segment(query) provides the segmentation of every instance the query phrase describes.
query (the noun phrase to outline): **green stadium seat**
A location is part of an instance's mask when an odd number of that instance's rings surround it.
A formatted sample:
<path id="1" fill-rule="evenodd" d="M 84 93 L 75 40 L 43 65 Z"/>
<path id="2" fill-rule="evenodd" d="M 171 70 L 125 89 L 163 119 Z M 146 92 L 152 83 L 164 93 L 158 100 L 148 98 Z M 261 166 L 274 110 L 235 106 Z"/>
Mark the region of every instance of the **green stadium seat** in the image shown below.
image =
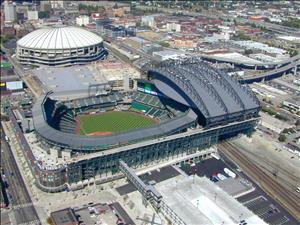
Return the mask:
<path id="1" fill-rule="evenodd" d="M 155 108 L 151 108 L 151 110 L 149 110 L 147 114 L 153 116 L 154 116 L 154 112 L 155 113 L 157 109 Z"/>
<path id="2" fill-rule="evenodd" d="M 151 107 L 145 105 L 134 101 L 135 102 L 132 102 L 131 106 L 135 109 L 141 111 L 149 112 L 148 111 L 149 109 L 150 111 Z"/>

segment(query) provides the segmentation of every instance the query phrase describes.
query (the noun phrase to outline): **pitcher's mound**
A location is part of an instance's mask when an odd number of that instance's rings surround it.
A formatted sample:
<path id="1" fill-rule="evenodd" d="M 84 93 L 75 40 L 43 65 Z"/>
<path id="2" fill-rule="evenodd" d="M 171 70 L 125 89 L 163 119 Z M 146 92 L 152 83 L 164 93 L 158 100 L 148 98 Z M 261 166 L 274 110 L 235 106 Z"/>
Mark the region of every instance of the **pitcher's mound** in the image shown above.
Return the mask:
<path id="1" fill-rule="evenodd" d="M 113 134 L 113 132 L 93 132 L 85 135 L 89 136 L 104 136 Z"/>

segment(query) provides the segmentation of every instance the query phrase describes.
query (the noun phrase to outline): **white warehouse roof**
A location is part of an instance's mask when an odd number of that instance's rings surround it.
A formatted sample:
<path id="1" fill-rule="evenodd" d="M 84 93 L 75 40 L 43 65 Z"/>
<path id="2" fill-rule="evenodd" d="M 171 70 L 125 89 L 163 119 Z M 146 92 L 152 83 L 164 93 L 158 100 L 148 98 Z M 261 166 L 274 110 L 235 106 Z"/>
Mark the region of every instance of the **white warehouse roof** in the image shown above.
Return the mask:
<path id="1" fill-rule="evenodd" d="M 100 36 L 88 31 L 81 28 L 73 27 L 53 27 L 49 28 L 44 28 L 36 30 L 28 34 L 22 38 L 17 42 L 18 46 L 26 48 L 37 49 L 68 49 L 85 47 L 95 45 L 100 43 L 104 40 Z"/>

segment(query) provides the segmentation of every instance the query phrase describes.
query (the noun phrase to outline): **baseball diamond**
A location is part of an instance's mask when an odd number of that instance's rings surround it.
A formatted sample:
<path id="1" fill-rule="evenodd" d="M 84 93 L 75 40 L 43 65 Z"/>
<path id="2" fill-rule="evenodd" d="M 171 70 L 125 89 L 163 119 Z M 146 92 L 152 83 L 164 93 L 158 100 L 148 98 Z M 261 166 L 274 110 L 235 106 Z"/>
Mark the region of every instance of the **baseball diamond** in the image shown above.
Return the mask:
<path id="1" fill-rule="evenodd" d="M 127 131 L 132 129 L 136 129 L 153 125 L 157 123 L 156 120 L 138 113 L 130 111 L 109 111 L 107 112 L 90 115 L 79 115 L 77 120 L 80 124 L 80 131 L 79 131 L 81 135 L 88 135 L 92 134 L 97 135 L 98 132 L 109 132 L 110 134 L 115 133 Z"/>

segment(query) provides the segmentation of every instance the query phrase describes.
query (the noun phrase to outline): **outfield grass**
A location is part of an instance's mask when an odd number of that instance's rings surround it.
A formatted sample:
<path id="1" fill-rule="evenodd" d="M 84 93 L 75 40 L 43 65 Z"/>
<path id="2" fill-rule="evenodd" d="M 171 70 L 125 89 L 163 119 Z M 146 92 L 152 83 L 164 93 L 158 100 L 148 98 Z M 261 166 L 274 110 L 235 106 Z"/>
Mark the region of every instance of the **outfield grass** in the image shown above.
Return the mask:
<path id="1" fill-rule="evenodd" d="M 133 129 L 145 127 L 150 126 L 157 122 L 153 119 L 140 114 L 134 112 L 122 111 L 112 111 L 110 112 L 106 112 L 98 114 L 90 115 L 83 115 L 79 116 L 80 126 L 80 134 L 84 135 L 89 134 L 95 132 L 109 132 L 116 133 L 126 131 Z"/>

